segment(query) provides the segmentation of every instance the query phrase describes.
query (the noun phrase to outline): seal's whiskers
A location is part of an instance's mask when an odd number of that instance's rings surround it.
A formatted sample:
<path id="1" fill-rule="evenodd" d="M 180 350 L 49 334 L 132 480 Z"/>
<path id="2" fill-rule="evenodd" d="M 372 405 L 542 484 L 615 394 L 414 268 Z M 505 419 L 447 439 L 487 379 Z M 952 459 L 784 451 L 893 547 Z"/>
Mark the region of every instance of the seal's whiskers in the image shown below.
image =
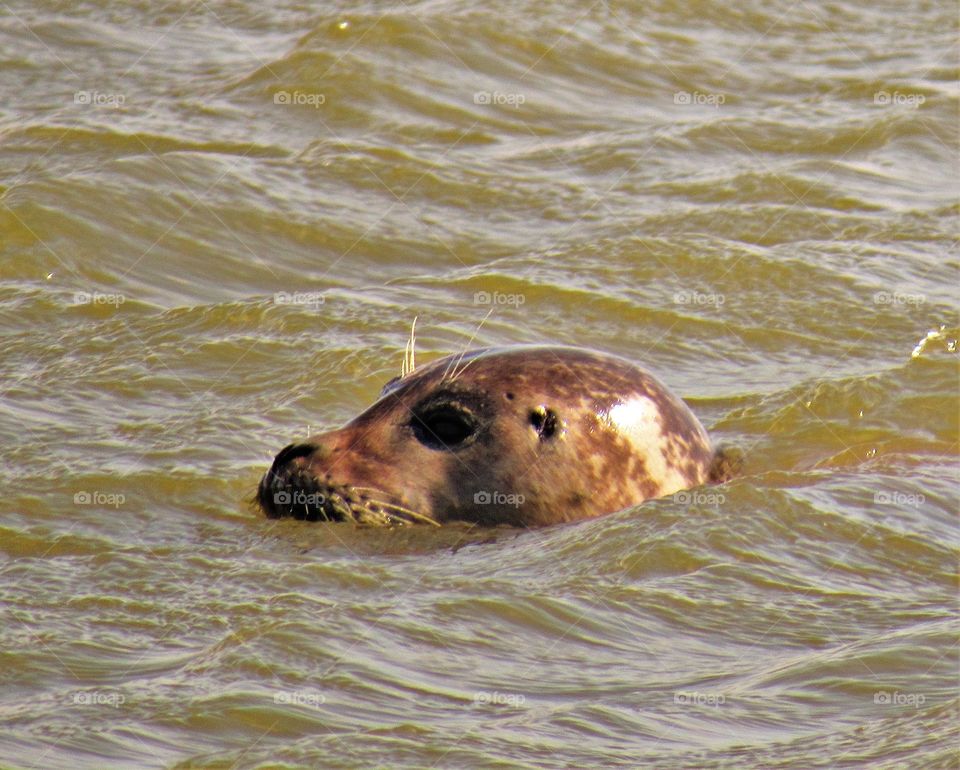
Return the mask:
<path id="1" fill-rule="evenodd" d="M 430 517 L 399 505 L 383 501 L 372 500 L 375 504 L 388 508 L 393 509 L 417 521 L 424 523 L 428 523 L 438 527 L 441 526 L 439 522 Z"/>
<path id="2" fill-rule="evenodd" d="M 410 336 L 405 348 L 405 353 L 401 371 L 401 378 L 405 377 L 414 371 L 415 367 L 415 332 L 418 316 L 415 316 L 411 326 Z"/>
<path id="3" fill-rule="evenodd" d="M 368 499 L 372 504 L 391 509 L 408 516 L 414 520 L 432 524 L 436 526 L 441 525 L 433 518 L 400 505 L 380 500 L 372 496 Z M 364 492 L 376 494 L 384 494 L 382 490 L 370 487 L 351 487 L 355 492 Z"/>
<path id="4" fill-rule="evenodd" d="M 455 381 L 458 376 L 464 371 L 466 367 L 457 374 L 457 368 L 463 359 L 477 335 L 494 311 L 492 306 L 479 324 L 471 336 L 463 350 L 458 357 L 452 358 L 451 363 L 444 372 L 442 380 L 447 380 L 449 375 L 450 381 Z"/>

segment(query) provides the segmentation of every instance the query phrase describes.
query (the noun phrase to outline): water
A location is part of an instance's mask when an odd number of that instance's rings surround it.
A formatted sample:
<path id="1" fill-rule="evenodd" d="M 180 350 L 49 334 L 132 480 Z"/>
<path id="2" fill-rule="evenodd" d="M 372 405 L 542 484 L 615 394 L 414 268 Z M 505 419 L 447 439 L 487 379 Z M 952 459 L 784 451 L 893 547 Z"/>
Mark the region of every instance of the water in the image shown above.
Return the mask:
<path id="1" fill-rule="evenodd" d="M 242 0 L 227 4 L 10 3 L 0 13 L 0 445 L 3 449 L 0 531 L 0 766 L 13 768 L 512 767 L 957 767 L 958 262 L 956 5 L 629 3 L 261 5 Z M 716 439 L 745 451 L 744 475 L 733 482 L 579 524 L 534 531 L 367 531 L 262 518 L 249 502 L 274 452 L 290 441 L 340 425 L 371 402 L 399 365 L 414 315 L 421 361 L 475 345 L 545 342 L 593 346 L 647 365 L 689 402 Z"/>

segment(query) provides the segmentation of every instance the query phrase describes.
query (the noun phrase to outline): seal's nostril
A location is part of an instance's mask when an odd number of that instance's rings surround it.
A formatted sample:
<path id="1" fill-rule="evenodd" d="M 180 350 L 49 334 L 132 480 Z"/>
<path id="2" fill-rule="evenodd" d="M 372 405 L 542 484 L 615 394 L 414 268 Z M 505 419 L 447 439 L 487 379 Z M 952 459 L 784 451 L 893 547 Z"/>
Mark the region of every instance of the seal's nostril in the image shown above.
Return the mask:
<path id="1" fill-rule="evenodd" d="M 313 444 L 290 444 L 279 452 L 276 457 L 273 464 L 274 469 L 281 467 L 295 459 L 307 456 L 313 453 L 316 448 Z"/>

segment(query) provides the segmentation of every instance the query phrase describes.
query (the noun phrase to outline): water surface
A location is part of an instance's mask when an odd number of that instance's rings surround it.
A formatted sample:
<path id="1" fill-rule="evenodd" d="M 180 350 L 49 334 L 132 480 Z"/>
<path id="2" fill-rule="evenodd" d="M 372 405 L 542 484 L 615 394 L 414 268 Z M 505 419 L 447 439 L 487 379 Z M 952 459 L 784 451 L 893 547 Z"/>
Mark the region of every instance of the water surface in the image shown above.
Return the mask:
<path id="1" fill-rule="evenodd" d="M 8 3 L 0 13 L 0 429 L 0 509 L 0 766 L 13 768 L 520 767 L 957 767 L 958 260 L 956 4 L 751 3 L 329 3 Z M 249 500 L 278 448 L 355 416 L 399 370 L 410 324 L 417 315 L 421 361 L 476 345 L 546 342 L 593 346 L 648 366 L 688 401 L 715 438 L 745 451 L 744 475 L 723 487 L 662 500 L 596 520 L 531 532 L 409 529 L 382 532 L 263 519 Z"/>

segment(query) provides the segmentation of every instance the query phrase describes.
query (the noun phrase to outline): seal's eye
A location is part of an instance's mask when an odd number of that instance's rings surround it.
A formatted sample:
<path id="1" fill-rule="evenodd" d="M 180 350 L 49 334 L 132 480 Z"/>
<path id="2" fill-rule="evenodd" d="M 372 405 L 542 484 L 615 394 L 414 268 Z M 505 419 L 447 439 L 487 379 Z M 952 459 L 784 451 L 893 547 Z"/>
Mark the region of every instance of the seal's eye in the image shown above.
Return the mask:
<path id="1" fill-rule="evenodd" d="M 559 418 L 554 410 L 542 406 L 540 406 L 530 411 L 529 422 L 537 432 L 541 440 L 550 438 L 556 433 L 559 426 Z"/>
<path id="2" fill-rule="evenodd" d="M 476 432 L 477 427 L 475 418 L 468 411 L 451 404 L 446 404 L 426 408 L 423 412 L 415 413 L 411 425 L 418 441 L 432 449 L 448 449 L 460 445 Z"/>

